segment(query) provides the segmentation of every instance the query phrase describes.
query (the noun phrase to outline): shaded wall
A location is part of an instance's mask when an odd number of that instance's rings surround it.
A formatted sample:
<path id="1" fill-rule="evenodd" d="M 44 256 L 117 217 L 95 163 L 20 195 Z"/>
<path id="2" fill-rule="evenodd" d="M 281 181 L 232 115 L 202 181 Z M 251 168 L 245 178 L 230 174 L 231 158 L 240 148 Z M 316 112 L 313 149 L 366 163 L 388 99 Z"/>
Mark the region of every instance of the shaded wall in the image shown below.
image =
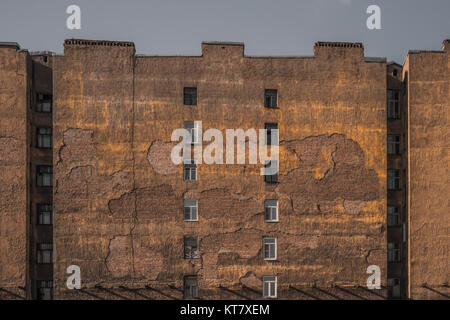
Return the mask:
<path id="1" fill-rule="evenodd" d="M 20 299 L 26 296 L 25 290 L 27 278 L 27 232 L 28 224 L 27 219 L 29 211 L 29 200 L 27 195 L 28 167 L 28 148 L 29 144 L 27 107 L 29 107 L 30 63 L 29 54 L 25 51 L 19 51 L 19 47 L 15 45 L 0 45 L 0 113 L 2 117 L 0 124 L 0 299 Z"/>

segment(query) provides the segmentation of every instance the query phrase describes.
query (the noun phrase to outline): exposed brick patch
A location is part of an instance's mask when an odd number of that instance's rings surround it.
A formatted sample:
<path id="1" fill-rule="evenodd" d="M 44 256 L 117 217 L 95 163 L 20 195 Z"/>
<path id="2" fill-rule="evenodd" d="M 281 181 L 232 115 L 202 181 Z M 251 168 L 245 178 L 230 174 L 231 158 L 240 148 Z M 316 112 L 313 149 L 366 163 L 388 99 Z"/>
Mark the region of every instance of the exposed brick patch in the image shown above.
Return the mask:
<path id="1" fill-rule="evenodd" d="M 320 209 L 323 213 L 328 206 L 334 207 L 336 199 L 345 199 L 348 212 L 353 214 L 364 204 L 360 201 L 371 201 L 379 198 L 379 183 L 378 176 L 374 170 L 365 168 L 364 153 L 358 143 L 340 134 L 334 134 L 330 136 L 324 135 L 293 141 L 283 142 L 287 149 L 296 154 L 299 160 L 298 167 L 285 174 L 280 176 L 280 186 L 275 190 L 280 194 L 288 194 L 293 200 L 294 210 L 298 212 L 311 212 Z"/>
<path id="2" fill-rule="evenodd" d="M 177 166 L 172 162 L 171 157 L 171 152 L 174 145 L 173 143 L 166 143 L 158 141 L 154 141 L 149 147 L 147 155 L 147 159 L 149 163 L 157 174 L 167 175 L 170 174 L 177 174 Z"/>

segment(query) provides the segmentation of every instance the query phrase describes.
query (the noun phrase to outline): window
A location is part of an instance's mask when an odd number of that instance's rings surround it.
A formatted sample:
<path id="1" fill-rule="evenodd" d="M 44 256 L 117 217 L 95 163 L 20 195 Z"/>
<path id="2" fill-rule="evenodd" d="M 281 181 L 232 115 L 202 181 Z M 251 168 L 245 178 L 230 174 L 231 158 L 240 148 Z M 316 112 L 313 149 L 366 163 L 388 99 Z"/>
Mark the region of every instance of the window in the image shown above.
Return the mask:
<path id="1" fill-rule="evenodd" d="M 388 135 L 387 138 L 387 151 L 389 155 L 399 155 L 400 153 L 400 135 Z"/>
<path id="2" fill-rule="evenodd" d="M 264 276 L 263 279 L 263 297 L 266 298 L 276 298 L 277 294 L 277 277 L 275 276 Z"/>
<path id="3" fill-rule="evenodd" d="M 278 220 L 278 205 L 277 200 L 265 200 L 265 221 L 268 222 L 277 222 Z"/>
<path id="4" fill-rule="evenodd" d="M 40 187 L 52 187 L 53 183 L 53 177 L 52 166 L 37 166 L 37 186 Z"/>
<path id="5" fill-rule="evenodd" d="M 185 141 L 189 144 L 194 144 L 199 143 L 199 127 L 198 122 L 193 121 L 189 121 L 184 123 L 184 129 L 188 131 L 190 135 L 190 137 L 185 137 Z"/>
<path id="6" fill-rule="evenodd" d="M 194 161 L 190 161 L 192 162 L 189 164 L 184 163 L 184 180 L 187 181 L 193 181 L 197 180 L 197 167 Z"/>
<path id="7" fill-rule="evenodd" d="M 52 112 L 52 96 L 47 94 L 43 94 L 39 93 L 38 95 L 37 93 L 36 111 L 39 112 L 45 112 L 47 113 Z"/>
<path id="8" fill-rule="evenodd" d="M 388 278 L 388 294 L 389 298 L 400 298 L 400 292 L 401 294 L 400 285 L 400 279 L 392 278 Z"/>
<path id="9" fill-rule="evenodd" d="M 38 300 L 52 300 L 53 298 L 53 281 L 49 280 L 45 281 L 37 281 L 37 296 Z"/>
<path id="10" fill-rule="evenodd" d="M 387 174 L 388 180 L 387 182 L 388 186 L 388 190 L 400 190 L 400 171 L 398 170 L 388 170 Z"/>
<path id="11" fill-rule="evenodd" d="M 52 223 L 52 205 L 46 204 L 39 204 L 37 205 L 38 219 L 38 224 L 41 225 L 51 225 Z"/>
<path id="12" fill-rule="evenodd" d="M 277 183 L 278 181 L 278 177 L 277 173 L 271 174 L 275 168 L 278 168 L 278 161 L 266 161 L 265 168 L 265 174 L 264 176 L 265 182 L 270 183 Z M 273 162 L 273 164 L 274 168 L 272 168 L 272 162 Z"/>
<path id="13" fill-rule="evenodd" d="M 394 263 L 401 262 L 401 254 L 400 245 L 397 243 L 388 243 L 388 262 L 392 262 Z"/>
<path id="14" fill-rule="evenodd" d="M 40 148 L 52 148 L 52 129 L 50 128 L 38 128 L 37 131 L 37 147 Z"/>
<path id="15" fill-rule="evenodd" d="M 397 69 L 394 69 L 392 73 L 394 77 L 397 77 L 398 73 Z"/>
<path id="16" fill-rule="evenodd" d="M 399 209 L 398 207 L 388 206 L 387 209 L 387 225 L 390 226 L 399 226 L 400 224 L 400 218 Z"/>
<path id="17" fill-rule="evenodd" d="M 184 90 L 184 105 L 197 105 L 197 88 L 193 87 L 185 87 Z"/>
<path id="18" fill-rule="evenodd" d="M 189 259 L 198 258 L 198 242 L 197 238 L 185 237 L 184 240 L 184 257 L 185 259 Z"/>
<path id="19" fill-rule="evenodd" d="M 387 101 L 388 113 L 387 115 L 389 119 L 399 119 L 400 117 L 399 93 L 399 91 L 389 90 L 388 90 L 387 93 Z"/>
<path id="20" fill-rule="evenodd" d="M 194 277 L 185 277 L 184 280 L 184 298 L 197 298 L 198 296 L 198 283 L 196 278 Z"/>
<path id="21" fill-rule="evenodd" d="M 48 264 L 52 263 L 53 259 L 53 247 L 52 243 L 39 243 L 37 246 L 37 263 L 40 264 Z"/>
<path id="22" fill-rule="evenodd" d="M 265 107 L 268 108 L 277 108 L 277 90 L 266 89 L 265 92 Z"/>
<path id="23" fill-rule="evenodd" d="M 275 123 L 267 123 L 265 124 L 266 136 L 266 145 L 278 145 L 278 125 Z"/>
<path id="24" fill-rule="evenodd" d="M 197 213 L 198 211 L 198 204 L 197 200 L 184 200 L 184 220 L 187 221 L 197 221 L 198 219 Z"/>
<path id="25" fill-rule="evenodd" d="M 264 259 L 267 260 L 275 260 L 276 258 L 276 238 L 263 238 L 263 245 Z"/>

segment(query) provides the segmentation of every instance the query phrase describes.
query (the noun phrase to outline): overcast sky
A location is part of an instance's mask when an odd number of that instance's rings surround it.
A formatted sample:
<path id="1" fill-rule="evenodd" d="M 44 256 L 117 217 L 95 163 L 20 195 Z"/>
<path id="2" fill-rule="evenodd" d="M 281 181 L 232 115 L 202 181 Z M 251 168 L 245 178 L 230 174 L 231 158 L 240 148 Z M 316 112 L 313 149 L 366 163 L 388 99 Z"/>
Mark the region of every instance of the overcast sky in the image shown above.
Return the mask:
<path id="1" fill-rule="evenodd" d="M 201 55 L 201 41 L 232 41 L 245 42 L 245 55 L 312 55 L 315 41 L 340 41 L 363 42 L 366 56 L 384 57 L 402 64 L 409 49 L 440 50 L 442 41 L 450 36 L 450 0 L 176 0 L 38 0 L 0 0 L 0 41 L 17 42 L 24 48 L 33 51 L 47 50 L 62 53 L 64 38 L 75 38 L 134 41 L 138 54 L 159 55 Z M 66 7 L 76 3 L 81 9 L 81 30 L 68 30 L 66 26 Z M 366 26 L 367 15 L 366 10 L 371 3 L 381 8 L 381 30 L 369 30 Z"/>

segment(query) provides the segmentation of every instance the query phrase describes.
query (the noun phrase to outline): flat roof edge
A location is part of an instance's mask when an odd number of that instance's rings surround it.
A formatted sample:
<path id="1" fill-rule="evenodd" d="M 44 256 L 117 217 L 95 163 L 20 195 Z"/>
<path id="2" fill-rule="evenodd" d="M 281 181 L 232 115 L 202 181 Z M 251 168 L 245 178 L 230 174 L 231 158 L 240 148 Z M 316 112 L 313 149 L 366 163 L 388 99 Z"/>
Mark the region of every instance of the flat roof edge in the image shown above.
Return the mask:
<path id="1" fill-rule="evenodd" d="M 386 57 L 364 57 L 364 61 L 367 62 L 373 62 L 386 63 L 387 61 Z"/>
<path id="2" fill-rule="evenodd" d="M 226 41 L 202 41 L 202 44 L 211 45 L 230 45 L 241 46 L 245 46 L 244 42 L 240 42 Z"/>
<path id="3" fill-rule="evenodd" d="M 408 54 L 412 54 L 429 53 L 443 53 L 446 51 L 438 50 L 410 50 L 409 49 Z"/>
<path id="4" fill-rule="evenodd" d="M 32 51 L 34 52 L 30 52 L 31 57 L 32 56 L 41 55 L 47 55 L 54 56 L 55 54 L 54 52 L 50 51 Z"/>
<path id="5" fill-rule="evenodd" d="M 15 48 L 17 50 L 21 50 L 20 45 L 16 42 L 0 42 L 0 48 Z"/>

